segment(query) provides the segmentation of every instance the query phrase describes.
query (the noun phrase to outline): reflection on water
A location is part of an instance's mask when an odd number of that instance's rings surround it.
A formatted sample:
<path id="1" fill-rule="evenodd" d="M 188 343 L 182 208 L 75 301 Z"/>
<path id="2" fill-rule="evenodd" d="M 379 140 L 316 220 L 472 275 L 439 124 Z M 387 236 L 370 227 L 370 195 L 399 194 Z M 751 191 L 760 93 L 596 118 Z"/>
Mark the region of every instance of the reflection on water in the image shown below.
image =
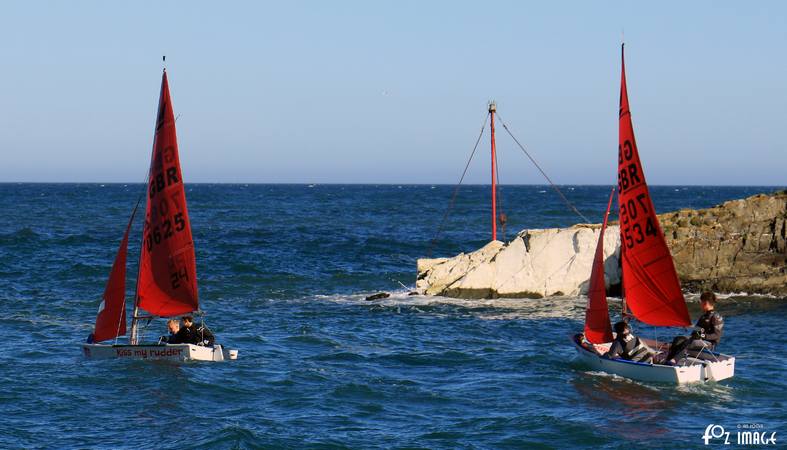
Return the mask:
<path id="1" fill-rule="evenodd" d="M 644 436 L 660 437 L 671 433 L 665 424 L 670 415 L 681 403 L 666 396 L 659 387 L 653 387 L 620 377 L 599 372 L 576 372 L 570 383 L 584 401 L 582 408 L 596 409 L 609 420 L 603 424 L 604 429 L 630 439 L 640 439 Z"/>

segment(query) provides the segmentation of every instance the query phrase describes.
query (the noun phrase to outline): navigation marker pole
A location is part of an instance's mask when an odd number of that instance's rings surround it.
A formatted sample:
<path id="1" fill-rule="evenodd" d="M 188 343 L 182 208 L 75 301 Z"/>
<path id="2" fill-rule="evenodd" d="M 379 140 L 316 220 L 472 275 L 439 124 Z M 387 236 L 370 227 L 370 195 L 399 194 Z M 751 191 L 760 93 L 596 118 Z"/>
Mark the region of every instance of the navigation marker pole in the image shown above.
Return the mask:
<path id="1" fill-rule="evenodd" d="M 490 118 L 491 144 L 491 181 L 492 219 L 492 241 L 497 240 L 497 236 L 496 189 L 497 178 L 496 177 L 497 170 L 496 165 L 496 152 L 494 118 L 496 110 L 496 105 L 494 101 L 490 101 L 488 107 Z"/>

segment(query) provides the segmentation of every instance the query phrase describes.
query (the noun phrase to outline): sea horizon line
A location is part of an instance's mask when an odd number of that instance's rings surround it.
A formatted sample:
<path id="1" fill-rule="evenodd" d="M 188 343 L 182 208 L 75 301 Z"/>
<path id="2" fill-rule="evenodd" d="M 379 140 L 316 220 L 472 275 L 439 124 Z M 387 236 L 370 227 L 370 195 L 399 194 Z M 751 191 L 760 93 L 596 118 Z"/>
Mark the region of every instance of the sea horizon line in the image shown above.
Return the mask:
<path id="1" fill-rule="evenodd" d="M 447 183 L 395 182 L 374 183 L 368 182 L 188 182 L 187 185 L 216 185 L 239 186 L 257 185 L 266 186 L 373 186 L 440 186 L 455 187 L 456 184 Z M 123 185 L 145 185 L 145 182 L 123 182 L 113 181 L 109 182 L 93 181 L 0 181 L 0 185 Z M 649 184 L 650 187 L 749 187 L 787 189 L 787 185 L 732 184 Z M 612 184 L 579 183 L 575 184 L 565 183 L 557 183 L 556 186 L 577 187 L 612 187 Z M 515 187 L 519 186 L 550 187 L 550 184 L 538 183 L 498 183 L 497 186 L 508 186 Z M 462 186 L 491 186 L 491 183 L 463 183 Z"/>

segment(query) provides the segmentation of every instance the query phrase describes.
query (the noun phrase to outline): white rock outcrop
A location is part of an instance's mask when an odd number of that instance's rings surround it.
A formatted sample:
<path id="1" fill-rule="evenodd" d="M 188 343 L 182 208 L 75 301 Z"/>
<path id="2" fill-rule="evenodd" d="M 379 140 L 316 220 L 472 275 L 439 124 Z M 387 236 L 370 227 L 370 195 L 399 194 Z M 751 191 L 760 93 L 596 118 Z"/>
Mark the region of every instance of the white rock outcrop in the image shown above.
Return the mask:
<path id="1" fill-rule="evenodd" d="M 569 228 L 536 229 L 521 231 L 513 240 L 506 244 L 499 241 L 493 241 L 475 252 L 463 253 L 451 258 L 419 259 L 417 265 L 418 275 L 416 287 L 419 292 L 429 295 L 440 295 L 458 298 L 537 298 L 556 295 L 578 295 L 586 292 L 601 225 L 576 225 Z M 607 287 L 620 283 L 619 254 L 619 230 L 617 226 L 608 226 L 604 238 L 605 280 Z"/>

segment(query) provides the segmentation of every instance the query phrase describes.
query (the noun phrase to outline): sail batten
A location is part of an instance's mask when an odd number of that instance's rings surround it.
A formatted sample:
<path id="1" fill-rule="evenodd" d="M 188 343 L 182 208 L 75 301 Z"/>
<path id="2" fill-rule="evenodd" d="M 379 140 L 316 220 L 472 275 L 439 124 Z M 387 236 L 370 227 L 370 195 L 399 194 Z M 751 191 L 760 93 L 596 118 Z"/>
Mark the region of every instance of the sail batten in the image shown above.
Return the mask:
<path id="1" fill-rule="evenodd" d="M 195 254 L 178 151 L 174 114 L 169 90 L 166 70 L 162 77 L 161 91 L 149 174 L 145 218 L 143 230 L 137 291 L 137 306 L 156 316 L 165 317 L 188 313 L 199 309 L 197 286 Z"/>
<path id="2" fill-rule="evenodd" d="M 618 187 L 623 285 L 626 298 L 626 305 L 632 315 L 642 322 L 656 326 L 690 326 L 690 320 L 676 271 L 652 202 L 639 156 L 632 123 L 627 92 L 624 56 L 621 52 L 622 64 L 619 122 Z"/>
<path id="3" fill-rule="evenodd" d="M 606 294 L 604 263 L 604 236 L 615 190 L 613 189 L 610 196 L 600 232 L 593 263 L 589 285 L 584 334 L 586 339 L 591 343 L 598 344 L 612 341 L 613 339 Z"/>

